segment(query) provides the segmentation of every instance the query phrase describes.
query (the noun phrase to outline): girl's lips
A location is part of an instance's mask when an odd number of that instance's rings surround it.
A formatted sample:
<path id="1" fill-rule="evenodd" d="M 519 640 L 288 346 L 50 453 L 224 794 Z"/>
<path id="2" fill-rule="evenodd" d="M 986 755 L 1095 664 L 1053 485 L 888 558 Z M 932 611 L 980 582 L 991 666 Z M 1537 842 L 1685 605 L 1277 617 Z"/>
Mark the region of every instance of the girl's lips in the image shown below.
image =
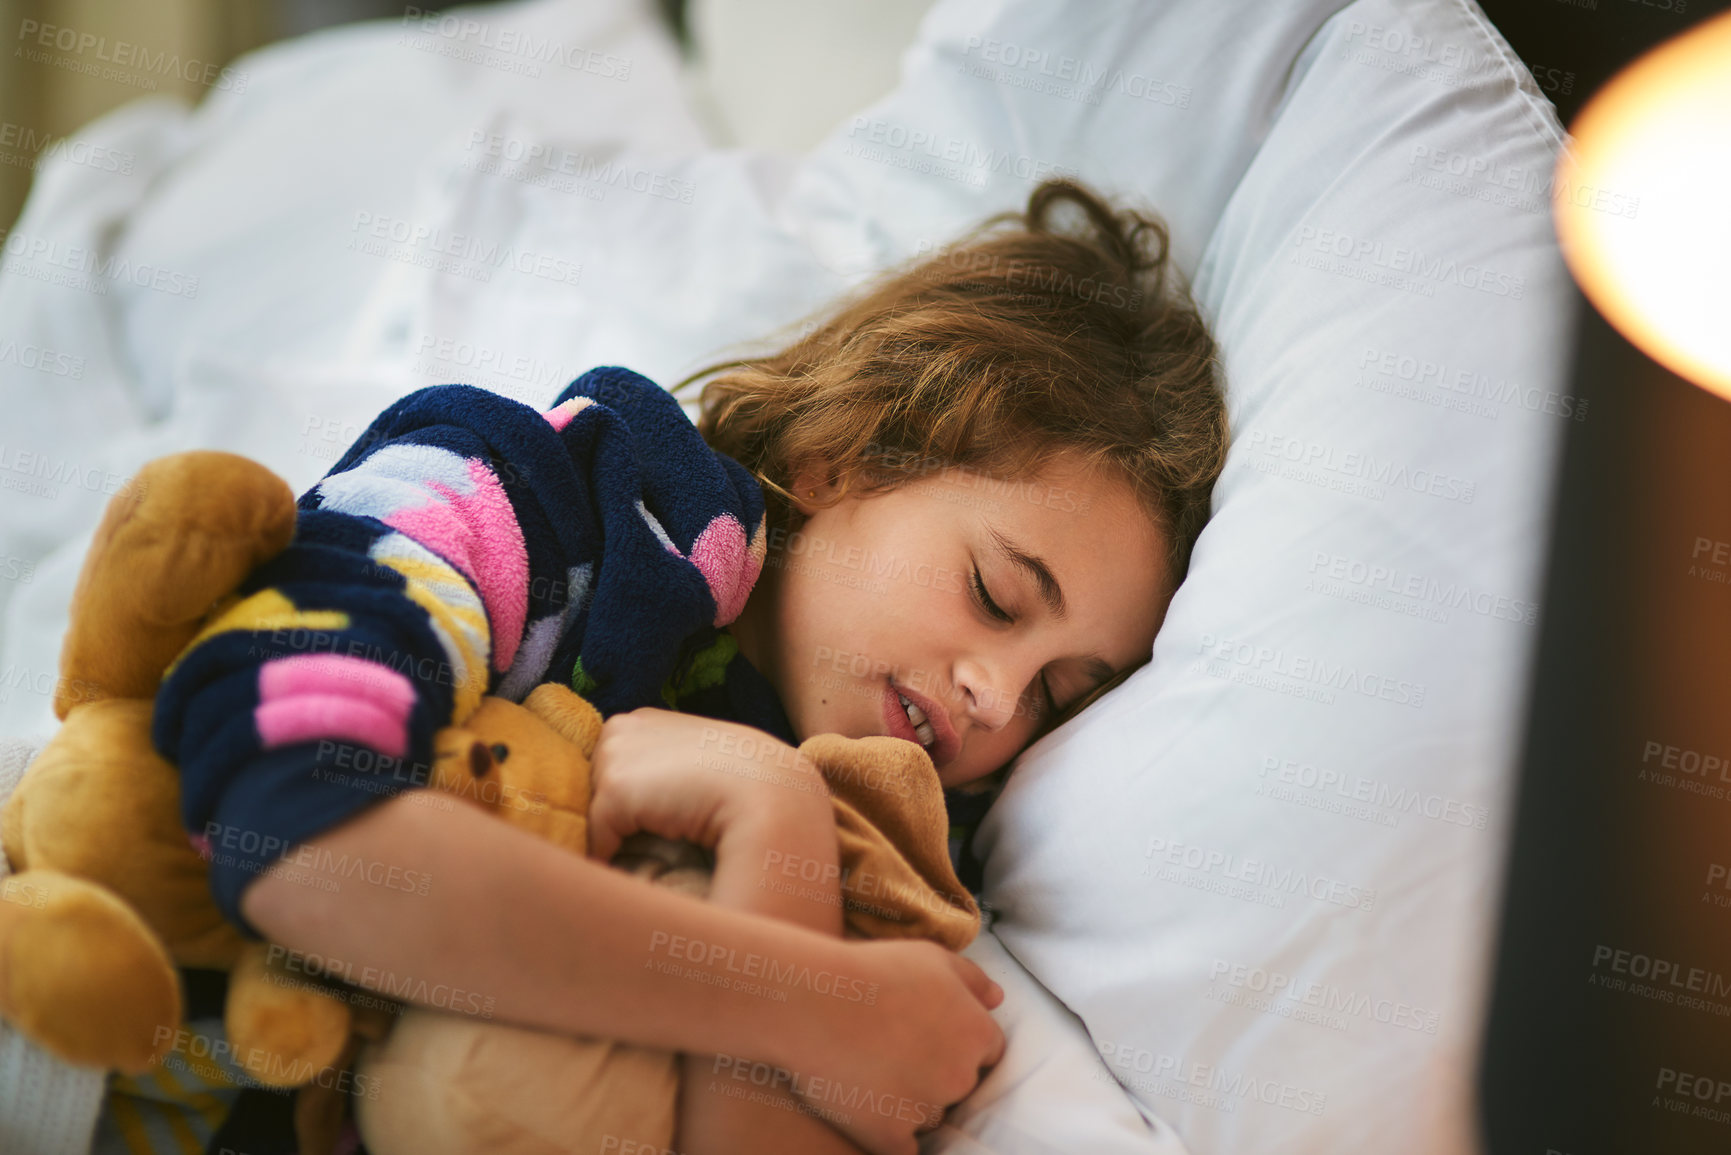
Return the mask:
<path id="1" fill-rule="evenodd" d="M 959 745 L 946 712 L 939 706 L 920 695 L 887 682 L 883 699 L 883 713 L 890 735 L 919 743 L 918 737 L 900 702 L 900 696 L 905 696 L 924 712 L 934 731 L 935 737 L 930 753 L 934 766 L 942 766 L 954 758 Z"/>

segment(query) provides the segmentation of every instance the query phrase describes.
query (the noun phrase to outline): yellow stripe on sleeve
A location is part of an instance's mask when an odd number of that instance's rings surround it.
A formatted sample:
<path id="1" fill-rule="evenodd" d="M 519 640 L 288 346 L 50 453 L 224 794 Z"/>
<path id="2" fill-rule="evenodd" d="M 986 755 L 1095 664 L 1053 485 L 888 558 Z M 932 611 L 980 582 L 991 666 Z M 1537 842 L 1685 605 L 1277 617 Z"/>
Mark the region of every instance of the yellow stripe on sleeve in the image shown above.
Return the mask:
<path id="1" fill-rule="evenodd" d="M 166 682 L 185 655 L 208 639 L 219 634 L 237 631 L 264 632 L 291 629 L 334 632 L 349 628 L 350 618 L 346 612 L 338 610 L 301 610 L 279 591 L 271 588 L 232 602 L 200 631 L 167 668 L 163 675 Z"/>

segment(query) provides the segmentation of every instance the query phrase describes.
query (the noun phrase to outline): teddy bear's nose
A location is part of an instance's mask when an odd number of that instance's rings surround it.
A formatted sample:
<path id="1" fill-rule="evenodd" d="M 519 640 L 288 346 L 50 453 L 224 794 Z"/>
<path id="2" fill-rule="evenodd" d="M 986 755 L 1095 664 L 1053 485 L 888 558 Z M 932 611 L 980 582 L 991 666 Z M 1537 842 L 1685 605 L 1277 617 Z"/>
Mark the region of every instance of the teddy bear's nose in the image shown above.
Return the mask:
<path id="1" fill-rule="evenodd" d="M 486 745 L 478 740 L 472 743 L 469 752 L 470 769 L 474 777 L 478 778 L 483 777 L 491 770 L 493 764 L 492 757 Z"/>

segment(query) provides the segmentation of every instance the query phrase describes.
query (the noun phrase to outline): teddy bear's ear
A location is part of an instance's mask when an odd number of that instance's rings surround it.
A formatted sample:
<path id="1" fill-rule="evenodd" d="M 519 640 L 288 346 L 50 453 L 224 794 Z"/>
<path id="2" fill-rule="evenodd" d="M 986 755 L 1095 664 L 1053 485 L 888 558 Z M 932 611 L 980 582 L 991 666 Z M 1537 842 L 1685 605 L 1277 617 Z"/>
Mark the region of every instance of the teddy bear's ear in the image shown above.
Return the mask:
<path id="1" fill-rule="evenodd" d="M 592 756 L 602 725 L 602 718 L 594 706 L 569 688 L 557 683 L 545 683 L 534 690 L 523 702 L 524 707 L 545 722 L 563 737 L 577 746 L 587 758 Z"/>

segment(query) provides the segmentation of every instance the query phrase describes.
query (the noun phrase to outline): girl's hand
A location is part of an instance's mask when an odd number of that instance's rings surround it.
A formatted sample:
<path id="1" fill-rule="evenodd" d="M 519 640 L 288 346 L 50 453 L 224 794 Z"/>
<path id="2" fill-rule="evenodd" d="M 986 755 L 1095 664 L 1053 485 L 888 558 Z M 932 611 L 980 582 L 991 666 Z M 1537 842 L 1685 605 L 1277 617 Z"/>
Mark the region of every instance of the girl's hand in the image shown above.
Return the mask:
<path id="1" fill-rule="evenodd" d="M 592 794 L 589 812 L 589 854 L 603 861 L 610 860 L 624 838 L 641 830 L 715 849 L 725 833 L 743 821 L 795 825 L 814 821 L 833 822 L 827 788 L 818 770 L 793 747 L 754 727 L 646 706 L 610 717 L 603 725 L 592 759 Z"/>
<path id="2" fill-rule="evenodd" d="M 927 941 L 886 940 L 844 944 L 850 974 L 865 977 L 876 997 L 872 1006 L 831 998 L 818 1014 L 805 1016 L 811 1033 L 802 1045 L 803 1056 L 794 1060 L 794 1088 L 823 1087 L 827 1093 L 814 1102 L 845 1135 L 876 1155 L 914 1155 L 917 1135 L 936 1128 L 944 1110 L 972 1092 L 982 1072 L 1002 1059 L 1005 1037 L 987 1010 L 1002 1003 L 1003 991 L 976 964 Z M 874 1106 L 869 1110 L 837 1110 L 837 1093 Z"/>

